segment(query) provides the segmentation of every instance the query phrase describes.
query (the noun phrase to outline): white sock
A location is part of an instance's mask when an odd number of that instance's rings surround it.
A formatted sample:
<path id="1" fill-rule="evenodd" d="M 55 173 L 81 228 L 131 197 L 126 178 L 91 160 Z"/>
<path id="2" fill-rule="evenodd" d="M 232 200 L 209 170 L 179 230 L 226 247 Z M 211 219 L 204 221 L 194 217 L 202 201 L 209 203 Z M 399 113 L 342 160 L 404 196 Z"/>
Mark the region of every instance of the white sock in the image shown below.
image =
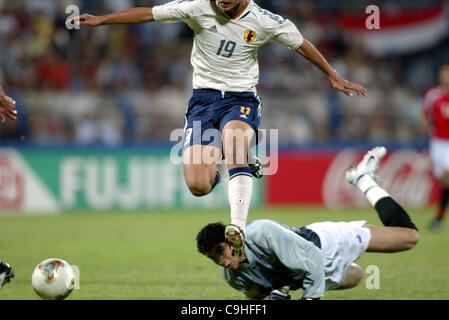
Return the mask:
<path id="1" fill-rule="evenodd" d="M 366 175 L 363 175 L 357 182 L 357 186 L 362 192 L 371 204 L 374 207 L 377 202 L 381 199 L 386 197 L 390 197 L 390 196 L 385 190 L 378 186 L 378 185 L 370 176 Z"/>
<path id="2" fill-rule="evenodd" d="M 253 182 L 251 177 L 247 175 L 239 175 L 230 179 L 228 186 L 228 195 L 231 211 L 231 224 L 236 225 L 243 230 L 245 229 L 249 208 L 251 200 L 252 192 Z"/>

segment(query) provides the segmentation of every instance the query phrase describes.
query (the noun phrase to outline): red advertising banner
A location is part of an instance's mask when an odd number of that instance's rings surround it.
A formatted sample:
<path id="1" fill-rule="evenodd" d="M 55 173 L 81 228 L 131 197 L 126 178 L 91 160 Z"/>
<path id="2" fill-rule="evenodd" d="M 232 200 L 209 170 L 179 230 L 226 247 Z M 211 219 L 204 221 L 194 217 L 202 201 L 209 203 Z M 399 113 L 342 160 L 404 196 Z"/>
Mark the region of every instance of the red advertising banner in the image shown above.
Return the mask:
<path id="1" fill-rule="evenodd" d="M 347 182 L 344 177 L 345 171 L 350 165 L 358 163 L 365 152 L 352 149 L 346 149 L 341 151 L 332 152 L 328 151 L 307 151 L 279 152 L 278 171 L 275 175 L 267 176 L 266 192 L 267 204 L 271 205 L 288 204 L 323 204 L 329 207 L 360 206 L 368 206 L 368 202 L 358 190 Z M 427 153 L 409 149 L 400 149 L 389 153 L 382 161 L 378 173 L 378 183 L 397 200 L 404 205 L 417 208 L 426 206 L 436 201 L 439 187 L 432 175 L 432 165 Z"/>
<path id="2" fill-rule="evenodd" d="M 14 166 L 14 162 L 11 156 L 5 155 L 0 155 L 0 208 L 7 209 L 19 209 L 23 203 L 24 197 L 24 191 L 25 187 L 23 174 Z"/>

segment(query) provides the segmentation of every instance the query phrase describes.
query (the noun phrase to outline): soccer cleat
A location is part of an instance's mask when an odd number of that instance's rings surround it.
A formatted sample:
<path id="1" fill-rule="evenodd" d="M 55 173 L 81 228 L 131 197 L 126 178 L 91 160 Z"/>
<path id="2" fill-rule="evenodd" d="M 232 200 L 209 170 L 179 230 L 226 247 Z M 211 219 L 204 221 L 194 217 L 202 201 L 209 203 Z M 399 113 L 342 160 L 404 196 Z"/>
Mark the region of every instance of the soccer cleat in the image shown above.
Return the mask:
<path id="1" fill-rule="evenodd" d="M 9 282 L 11 281 L 9 280 L 15 276 L 12 268 L 9 264 L 5 262 L 0 260 L 0 289 L 3 285 L 4 284 Z"/>
<path id="2" fill-rule="evenodd" d="M 351 184 L 355 185 L 362 175 L 367 175 L 373 178 L 376 178 L 377 171 L 379 167 L 380 160 L 385 156 L 386 152 L 386 147 L 375 147 L 367 152 L 359 163 L 358 165 L 349 167 L 345 173 L 346 180 Z"/>
<path id="3" fill-rule="evenodd" d="M 242 255 L 242 251 L 244 244 L 244 234 L 243 230 L 238 227 L 238 226 L 231 224 L 226 227 L 225 232 L 225 236 L 226 240 L 230 246 L 231 250 L 231 254 L 234 256 L 235 255 L 241 256 Z"/>
<path id="4" fill-rule="evenodd" d="M 261 178 L 263 175 L 263 167 L 262 163 L 258 157 L 254 155 L 250 155 L 253 159 L 253 161 L 249 161 L 249 164 L 248 164 L 251 170 L 251 174 L 256 178 Z"/>

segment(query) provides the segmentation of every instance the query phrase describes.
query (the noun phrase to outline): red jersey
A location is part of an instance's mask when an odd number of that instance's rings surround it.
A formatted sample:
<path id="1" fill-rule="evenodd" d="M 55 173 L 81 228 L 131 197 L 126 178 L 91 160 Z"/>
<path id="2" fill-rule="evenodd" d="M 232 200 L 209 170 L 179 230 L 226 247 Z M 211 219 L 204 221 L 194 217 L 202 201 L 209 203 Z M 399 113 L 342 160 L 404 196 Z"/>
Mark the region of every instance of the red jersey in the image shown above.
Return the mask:
<path id="1" fill-rule="evenodd" d="M 425 93 L 423 100 L 423 111 L 429 121 L 429 133 L 431 138 L 438 139 L 445 139 L 449 140 L 449 93 L 442 86 L 438 86 L 430 89 Z"/>

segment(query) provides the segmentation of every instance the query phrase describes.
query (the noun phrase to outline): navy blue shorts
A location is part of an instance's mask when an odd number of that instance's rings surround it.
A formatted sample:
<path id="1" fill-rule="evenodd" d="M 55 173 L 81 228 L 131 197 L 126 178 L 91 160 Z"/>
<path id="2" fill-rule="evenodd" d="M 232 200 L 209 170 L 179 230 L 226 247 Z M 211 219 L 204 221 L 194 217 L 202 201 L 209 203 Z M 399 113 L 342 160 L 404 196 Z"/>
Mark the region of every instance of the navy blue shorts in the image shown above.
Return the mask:
<path id="1" fill-rule="evenodd" d="M 252 92 L 223 92 L 211 89 L 195 89 L 189 102 L 186 114 L 183 150 L 192 145 L 211 145 L 221 149 L 222 146 L 221 135 L 223 128 L 229 121 L 236 120 L 242 121 L 250 125 L 255 130 L 256 136 L 261 120 L 262 104 L 260 98 Z"/>

